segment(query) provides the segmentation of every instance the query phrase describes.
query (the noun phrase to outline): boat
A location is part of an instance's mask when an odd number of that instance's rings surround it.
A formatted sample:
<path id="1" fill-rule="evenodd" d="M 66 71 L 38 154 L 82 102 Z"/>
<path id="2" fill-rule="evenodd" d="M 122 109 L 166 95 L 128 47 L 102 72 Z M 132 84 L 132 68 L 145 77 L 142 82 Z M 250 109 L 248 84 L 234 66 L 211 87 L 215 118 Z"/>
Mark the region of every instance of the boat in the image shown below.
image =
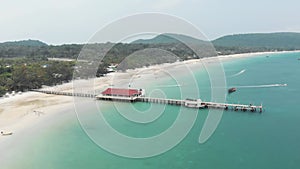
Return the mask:
<path id="1" fill-rule="evenodd" d="M 12 132 L 8 132 L 4 133 L 5 132 L 1 131 L 1 135 L 4 136 L 9 136 L 13 134 Z"/>
<path id="2" fill-rule="evenodd" d="M 229 90 L 228 88 L 228 93 L 232 93 L 236 91 L 238 89 L 234 88 L 230 88 Z"/>

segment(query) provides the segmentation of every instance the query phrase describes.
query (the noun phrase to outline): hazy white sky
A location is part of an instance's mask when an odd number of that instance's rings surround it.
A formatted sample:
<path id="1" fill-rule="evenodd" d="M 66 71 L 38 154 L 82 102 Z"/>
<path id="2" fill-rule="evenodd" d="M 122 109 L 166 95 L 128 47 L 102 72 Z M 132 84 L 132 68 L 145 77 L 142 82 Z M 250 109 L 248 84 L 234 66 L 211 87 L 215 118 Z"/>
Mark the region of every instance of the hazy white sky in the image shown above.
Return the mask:
<path id="1" fill-rule="evenodd" d="M 27 39 L 38 39 L 50 44 L 75 43 L 84 43 L 88 41 L 90 37 L 102 27 L 119 18 L 138 13 L 147 12 L 161 12 L 181 17 L 197 26 L 209 39 L 214 39 L 224 35 L 236 33 L 263 32 L 283 32 L 287 31 L 300 32 L 300 0 L 286 0 L 282 1 L 270 0 L 121 0 L 29 0 L 1 0 L 0 9 L 0 42 Z"/>

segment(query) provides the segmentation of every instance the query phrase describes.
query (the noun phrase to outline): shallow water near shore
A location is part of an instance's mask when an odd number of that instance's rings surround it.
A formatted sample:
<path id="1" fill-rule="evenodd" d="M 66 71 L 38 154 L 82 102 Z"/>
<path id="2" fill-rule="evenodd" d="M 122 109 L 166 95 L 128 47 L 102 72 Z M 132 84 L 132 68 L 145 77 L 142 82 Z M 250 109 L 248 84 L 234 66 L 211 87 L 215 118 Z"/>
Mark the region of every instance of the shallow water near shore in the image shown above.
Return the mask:
<path id="1" fill-rule="evenodd" d="M 264 55 L 250 58 L 240 58 L 223 62 L 228 87 L 236 87 L 237 91 L 227 96 L 227 102 L 234 103 L 264 105 L 264 113 L 258 113 L 225 111 L 218 127 L 212 137 L 202 145 L 198 143 L 199 134 L 209 110 L 199 110 L 195 124 L 184 140 L 171 150 L 155 157 L 139 159 L 124 158 L 110 153 L 97 146 L 86 134 L 79 124 L 75 113 L 69 113 L 42 128 L 32 129 L 39 132 L 30 136 L 24 136 L 23 141 L 16 145 L 11 145 L 12 149 L 6 157 L 5 165 L 0 168 L 14 169 L 27 168 L 60 169 L 71 168 L 75 169 L 88 168 L 101 168 L 106 169 L 110 168 L 149 169 L 163 168 L 167 169 L 198 168 L 214 168 L 227 169 L 244 168 L 248 169 L 257 168 L 271 168 L 275 169 L 290 168 L 298 168 L 300 164 L 300 137 L 299 128 L 300 114 L 298 106 L 300 99 L 300 61 L 296 60 L 300 57 L 300 53 L 288 53 L 284 54 L 273 54 L 268 57 Z M 178 116 L 179 107 L 174 106 L 167 106 L 160 118 L 147 125 L 136 124 L 130 123 L 120 115 L 111 102 L 102 103 L 105 117 L 112 127 L 122 133 L 136 137 L 147 137 L 155 135 L 167 129 Z M 147 90 L 157 89 L 163 90 L 167 97 L 180 98 L 180 90 L 173 78 L 165 78 L 150 83 L 146 86 Z M 210 86 L 207 73 L 202 69 L 195 69 L 193 71 L 198 82 L 201 98 L 206 101 L 210 100 Z M 191 97 L 195 97 L 195 91 L 189 91 L 189 82 L 179 74 L 185 83 L 181 85 Z M 133 107 L 139 110 L 150 109 L 150 105 L 146 103 L 134 103 Z M 130 105 L 126 103 L 116 103 L 125 111 Z M 152 104 L 153 111 L 160 109 L 161 105 Z M 183 108 L 184 113 L 189 113 L 190 109 Z M 287 84 L 287 86 L 281 86 L 275 84 Z"/>

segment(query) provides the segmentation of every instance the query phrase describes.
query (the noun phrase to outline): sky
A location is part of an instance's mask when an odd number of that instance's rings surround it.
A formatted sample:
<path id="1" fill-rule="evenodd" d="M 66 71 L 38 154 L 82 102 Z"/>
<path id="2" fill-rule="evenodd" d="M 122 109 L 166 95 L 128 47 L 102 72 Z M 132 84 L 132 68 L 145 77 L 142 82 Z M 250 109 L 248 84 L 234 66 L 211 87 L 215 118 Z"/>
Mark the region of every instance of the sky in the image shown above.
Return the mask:
<path id="1" fill-rule="evenodd" d="M 212 40 L 230 34 L 268 32 L 300 32 L 300 0 L 286 0 L 282 1 L 270 0 L 104 0 L 12 0 L 0 0 L 0 42 L 30 39 L 37 39 L 53 45 L 68 43 L 86 43 L 99 30 L 106 25 L 118 19 L 135 14 L 147 12 L 157 12 L 177 16 L 195 25 L 208 39 Z"/>

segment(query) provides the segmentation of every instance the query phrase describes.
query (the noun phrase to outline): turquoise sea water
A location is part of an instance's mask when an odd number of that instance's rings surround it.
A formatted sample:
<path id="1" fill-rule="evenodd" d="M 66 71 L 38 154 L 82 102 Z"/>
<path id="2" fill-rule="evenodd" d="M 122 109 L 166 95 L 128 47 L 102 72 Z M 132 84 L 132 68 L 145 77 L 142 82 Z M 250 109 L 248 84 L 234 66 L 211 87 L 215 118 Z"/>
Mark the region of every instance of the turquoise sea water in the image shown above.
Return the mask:
<path id="1" fill-rule="evenodd" d="M 276 169 L 289 168 L 300 168 L 300 111 L 299 107 L 300 99 L 300 61 L 296 59 L 300 57 L 300 53 L 283 54 L 264 55 L 257 57 L 231 60 L 223 63 L 227 80 L 228 87 L 237 87 L 238 91 L 227 96 L 227 102 L 251 104 L 252 103 L 258 105 L 262 103 L 265 109 L 263 113 L 238 112 L 230 111 L 224 112 L 221 122 L 212 137 L 205 144 L 199 144 L 198 139 L 200 132 L 209 111 L 200 109 L 195 124 L 185 139 L 168 152 L 151 158 L 133 159 L 117 156 L 102 149 L 91 141 L 80 126 L 75 114 L 66 116 L 59 119 L 40 130 L 39 134 L 30 138 L 24 138 L 24 144 L 13 148 L 9 158 L 14 159 L 7 161 L 6 168 L 24 168 L 63 169 L 69 168 L 76 169 L 86 168 L 93 169 L 117 169 L 121 168 L 136 169 L 154 169 L 158 168 L 171 169 L 201 169 L 237 169 L 241 168 L 248 169 L 264 169 L 269 168 Z M 149 124 L 145 125 L 130 123 L 117 112 L 110 103 L 105 103 L 105 117 L 116 130 L 130 136 L 139 137 L 148 137 L 158 134 L 168 128 L 177 117 L 179 108 L 175 106 L 167 106 L 160 118 Z M 179 97 L 180 93 L 178 87 L 165 87 L 161 85 L 171 85 L 176 84 L 173 79 L 167 79 L 149 83 L 148 90 L 158 88 L 164 91 L 168 97 Z M 210 100 L 210 93 L 208 77 L 206 71 L 194 69 L 193 71 L 198 82 L 202 99 Z M 150 109 L 151 105 L 146 103 L 135 103 L 134 107 L 140 111 Z M 126 110 L 130 106 L 126 103 L 118 103 L 122 110 Z M 158 109 L 163 105 L 152 105 L 153 111 Z M 287 84 L 287 86 L 276 86 L 276 84 Z M 178 74 L 179 78 L 187 78 L 183 75 Z M 188 82 L 183 87 L 189 88 Z M 187 114 L 191 109 L 184 109 Z M 190 91 L 192 96 L 194 91 Z"/>

